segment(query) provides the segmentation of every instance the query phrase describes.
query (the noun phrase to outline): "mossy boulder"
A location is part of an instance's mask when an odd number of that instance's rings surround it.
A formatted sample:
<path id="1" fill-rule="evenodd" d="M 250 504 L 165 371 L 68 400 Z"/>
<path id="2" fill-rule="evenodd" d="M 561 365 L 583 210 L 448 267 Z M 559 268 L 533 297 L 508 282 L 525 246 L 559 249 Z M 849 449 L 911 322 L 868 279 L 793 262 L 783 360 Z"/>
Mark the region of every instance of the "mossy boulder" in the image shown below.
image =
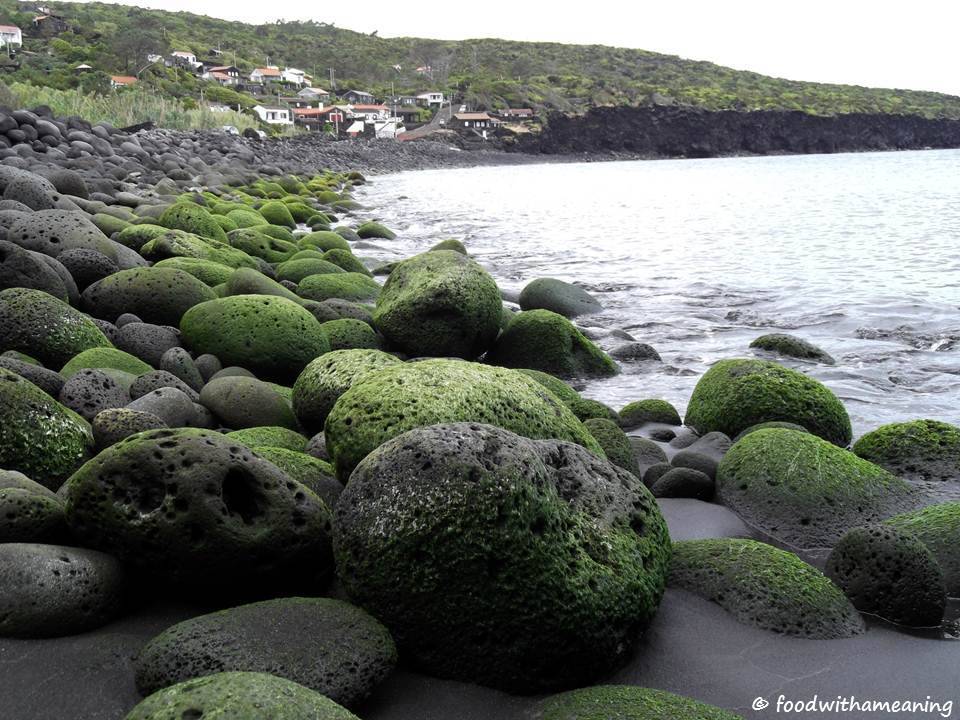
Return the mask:
<path id="1" fill-rule="evenodd" d="M 572 387 L 561 379 L 539 370 L 519 369 L 520 372 L 530 377 L 549 390 L 561 400 L 574 414 L 579 420 L 584 421 L 593 418 L 600 418 L 618 421 L 618 414 L 611 408 L 598 401 L 583 397 Z"/>
<path id="2" fill-rule="evenodd" d="M 63 501 L 48 488 L 28 478 L 20 472 L 0 470 L 0 544 L 13 542 L 28 543 L 49 543 L 58 542 L 67 537 L 65 516 Z"/>
<path id="3" fill-rule="evenodd" d="M 342 492 L 343 486 L 336 478 L 332 467 L 328 462 L 311 456 L 302 451 L 296 451 L 281 447 L 263 446 L 255 446 L 251 448 L 261 457 L 274 464 L 290 477 L 314 492 L 330 508 L 334 508 L 339 497 Z"/>
<path id="4" fill-rule="evenodd" d="M 911 626 L 938 626 L 942 620 L 947 600 L 946 584 L 943 572 L 930 550 L 912 533 L 887 524 L 878 524 L 852 529 L 844 535 L 830 553 L 825 566 L 825 573 L 836 583 L 859 610 L 879 616 L 896 623 Z"/>
<path id="5" fill-rule="evenodd" d="M 325 429 L 328 450 L 333 458 L 338 478 L 345 482 L 362 458 L 389 439 L 419 426 L 467 421 L 495 425 L 529 438 L 567 440 L 581 445 L 603 457 L 603 450 L 583 425 L 554 395 L 530 378 L 515 371 L 456 360 L 437 359 L 389 366 L 359 378 L 340 396 L 326 420 Z"/>
<path id="6" fill-rule="evenodd" d="M 377 350 L 365 349 L 334 350 L 312 361 L 298 377 L 293 387 L 293 408 L 301 424 L 312 433 L 322 431 L 327 417 L 339 397 L 364 375 L 388 366 L 400 364 L 396 357 Z"/>
<path id="7" fill-rule="evenodd" d="M 60 300 L 42 291 L 24 288 L 8 288 L 0 292 L 0 351 L 14 350 L 28 354 L 50 367 L 60 367 L 75 355 L 87 349 L 101 347 L 112 347 L 111 343 L 99 328 L 89 317 Z"/>
<path id="8" fill-rule="evenodd" d="M 292 259 L 282 263 L 277 268 L 277 276 L 279 280 L 285 280 L 290 282 L 299 283 L 304 279 L 312 275 L 321 274 L 342 273 L 346 272 L 341 267 L 323 259 L 311 258 L 303 258 L 301 259 Z"/>
<path id="9" fill-rule="evenodd" d="M 192 718 L 219 718 L 226 720 L 353 720 L 360 720 L 343 707 L 322 695 L 299 684 L 265 672 L 223 672 L 192 679 L 159 690 L 142 701 L 126 715 L 125 720 L 188 720 Z"/>
<path id="10" fill-rule="evenodd" d="M 322 323 L 321 328 L 328 338 L 331 350 L 360 349 L 377 349 L 381 346 L 379 339 L 370 325 L 360 320 L 348 318 L 343 318 Z"/>
<path id="11" fill-rule="evenodd" d="M 83 351 L 70 359 L 61 369 L 60 373 L 65 379 L 69 379 L 79 371 L 87 369 L 109 369 L 124 372 L 136 377 L 152 371 L 153 367 L 136 357 L 130 354 L 115 348 L 102 348 L 98 347 Z"/>
<path id="12" fill-rule="evenodd" d="M 927 506 L 921 509 L 897 515 L 885 520 L 884 524 L 902 531 L 911 533 L 923 543 L 932 554 L 943 572 L 947 590 L 951 597 L 960 597 L 960 553 L 956 552 L 960 544 L 960 500 Z"/>
<path id="13" fill-rule="evenodd" d="M 273 237 L 262 231 L 266 228 L 256 227 L 235 230 L 229 233 L 228 240 L 230 245 L 254 257 L 259 257 L 270 263 L 281 263 L 290 258 L 298 249 L 297 245 L 287 240 Z"/>
<path id="14" fill-rule="evenodd" d="M 304 278 L 298 285 L 297 294 L 303 298 L 318 301 L 322 301 L 333 298 L 361 302 L 371 301 L 377 298 L 381 291 L 381 286 L 370 277 L 357 273 L 344 272 L 340 273 L 316 274 Z"/>
<path id="15" fill-rule="evenodd" d="M 234 271 L 233 267 L 203 259 L 182 257 L 174 257 L 157 262 L 153 267 L 179 270 L 190 274 L 208 286 L 213 287 L 226 282 Z"/>
<path id="16" fill-rule="evenodd" d="M 142 267 L 117 272 L 89 286 L 82 294 L 82 300 L 85 310 L 95 317 L 113 321 L 125 312 L 134 314 L 147 323 L 176 326 L 182 316 L 190 307 L 215 298 L 213 291 L 205 284 L 191 274 L 178 269 L 157 267 Z"/>
<path id="17" fill-rule="evenodd" d="M 776 632 L 803 637 L 828 639 L 850 637 L 865 632 L 863 620 L 842 591 L 822 573 L 793 554 L 764 543 L 745 539 L 722 538 L 674 542 L 668 586 L 690 591 L 718 604 L 736 617 L 738 621 Z"/>
<path id="18" fill-rule="evenodd" d="M 628 438 L 621 428 L 614 421 L 602 418 L 584 420 L 584 425 L 603 449 L 608 459 L 615 465 L 629 472 L 636 477 L 641 478 L 640 469 L 631 444 Z"/>
<path id="19" fill-rule="evenodd" d="M 741 720 L 740 716 L 720 708 L 662 690 L 631 686 L 602 685 L 566 692 L 549 697 L 536 705 L 531 720 Z"/>
<path id="20" fill-rule="evenodd" d="M 194 306 L 181 318 L 180 329 L 184 340 L 189 347 L 199 353 L 208 353 L 214 355 L 227 365 L 239 365 L 266 379 L 286 381 L 299 374 L 309 362 L 329 350 L 329 344 L 317 320 L 306 310 L 294 302 L 281 297 L 245 295 L 221 298 Z"/>
<path id="21" fill-rule="evenodd" d="M 20 472 L 48 488 L 56 490 L 68 476 L 88 458 L 93 448 L 92 429 L 83 418 L 59 403 L 37 387 L 20 376 L 0 367 L 0 468 Z"/>
<path id="22" fill-rule="evenodd" d="M 476 358 L 491 346 L 499 331 L 502 303 L 497 285 L 490 275 L 474 260 L 453 251 L 446 250 L 423 253 L 399 264 L 391 274 L 377 300 L 374 321 L 381 333 L 395 345 L 410 355 L 425 356 Z"/>
<path id="23" fill-rule="evenodd" d="M 115 237 L 115 241 L 133 250 L 138 251 L 148 242 L 167 233 L 170 229 L 163 226 L 145 223 L 143 224 L 129 225 L 120 231 Z"/>
<path id="24" fill-rule="evenodd" d="M 596 299 L 584 290 L 577 286 L 554 278 L 540 278 L 532 281 L 525 286 L 521 292 L 518 301 L 522 310 L 544 309 L 549 310 L 569 318 L 602 312 L 603 306 Z"/>
<path id="25" fill-rule="evenodd" d="M 296 240 L 290 228 L 279 225 L 271 224 L 270 224 L 256 228 L 257 231 L 276 239 L 292 243 Z"/>
<path id="26" fill-rule="evenodd" d="M 372 273 L 364 265 L 349 249 L 334 248 L 324 253 L 324 259 L 333 264 L 348 272 L 354 272 L 372 277 Z"/>
<path id="27" fill-rule="evenodd" d="M 759 430 L 775 428 L 788 429 L 804 433 L 808 432 L 805 428 L 797 424 L 783 421 L 771 421 L 760 423 L 753 425 L 742 431 L 734 437 L 734 442 L 738 441 L 748 435 Z"/>
<path id="28" fill-rule="evenodd" d="M 445 250 L 454 251 L 467 256 L 469 254 L 465 246 L 461 241 L 454 238 L 449 238 L 439 242 L 430 248 L 430 251 Z"/>
<path id="29" fill-rule="evenodd" d="M 131 222 L 112 215 L 103 213 L 97 213 L 90 217 L 96 227 L 108 237 L 121 232 L 128 227 L 131 227 Z"/>
<path id="30" fill-rule="evenodd" d="M 406 662 L 435 675 L 526 693 L 585 684 L 625 663 L 640 633 L 655 615 L 664 586 L 670 549 L 666 526 L 652 497 L 637 479 L 576 445 L 552 440 L 534 441 L 490 425 L 459 423 L 416 428 L 383 444 L 366 457 L 355 470 L 337 504 L 335 543 L 338 573 L 350 598 L 382 620 L 392 633 Z"/>
<path id="31" fill-rule="evenodd" d="M 336 232 L 332 231 L 315 231 L 299 238 L 298 243 L 302 249 L 315 248 L 325 252 L 337 248 L 349 251 L 350 246 L 346 239 Z"/>
<path id="32" fill-rule="evenodd" d="M 224 283 L 222 297 L 245 295 L 266 295 L 284 298 L 301 305 L 301 299 L 294 293 L 279 283 L 273 280 L 261 272 L 250 268 L 237 268 Z"/>
<path id="33" fill-rule="evenodd" d="M 750 348 L 762 350 L 783 356 L 805 360 L 809 360 L 831 365 L 835 364 L 834 358 L 817 346 L 803 339 L 793 335 L 781 333 L 765 334 L 757 338 L 750 343 Z"/>
<path id="34" fill-rule="evenodd" d="M 885 425 L 861 437 L 853 446 L 853 450 L 858 456 L 876 464 L 905 479 L 921 481 L 960 481 L 960 427 L 935 420 L 916 420 Z"/>
<path id="35" fill-rule="evenodd" d="M 189 619 L 171 627 L 150 641 L 138 655 L 135 665 L 137 687 L 143 694 L 193 678 L 223 671 L 267 672 L 301 684 L 345 705 L 353 705 L 368 696 L 374 687 L 390 674 L 397 660 L 395 645 L 387 629 L 364 611 L 345 602 L 327 598 L 286 597 L 243 605 Z"/>
<path id="36" fill-rule="evenodd" d="M 158 261 L 173 257 L 191 257 L 211 261 L 234 268 L 243 267 L 258 268 L 256 260 L 241 250 L 232 247 L 226 242 L 205 238 L 182 231 L 174 230 L 150 240 L 141 248 L 140 253 L 147 260 Z"/>
<path id="37" fill-rule="evenodd" d="M 659 399 L 646 399 L 627 404 L 619 412 L 621 426 L 628 429 L 636 428 L 648 423 L 660 423 L 675 426 L 681 426 L 682 422 L 678 412 L 672 404 L 665 400 Z"/>
<path id="38" fill-rule="evenodd" d="M 497 340 L 487 357 L 489 363 L 506 367 L 536 369 L 552 374 L 569 377 L 590 376 L 602 377 L 616 375 L 619 371 L 618 366 L 607 354 L 586 337 L 567 318 L 548 310 L 531 310 L 515 314 L 509 324 Z"/>
<path id="39" fill-rule="evenodd" d="M 225 426 L 235 429 L 255 427 L 265 424 L 296 429 L 297 422 L 292 410 L 290 401 L 276 390 L 275 386 L 254 378 L 239 376 L 228 376 L 211 379 L 200 392 L 200 403 L 214 414 Z"/>
<path id="40" fill-rule="evenodd" d="M 251 448 L 258 446 L 267 446 L 283 448 L 298 452 L 304 452 L 306 448 L 308 439 L 294 430 L 280 426 L 256 426 L 227 433 L 226 436 Z"/>
<path id="41" fill-rule="evenodd" d="M 238 228 L 243 228 L 254 227 L 268 224 L 267 220 L 259 213 L 251 208 L 236 208 L 228 212 L 226 217 L 235 223 Z"/>
<path id="42" fill-rule="evenodd" d="M 718 362 L 701 377 L 695 388 L 688 405 L 685 423 L 703 434 L 719 430 L 732 438 L 754 424 L 771 421 L 785 421 L 801 425 L 814 434 L 842 447 L 849 445 L 852 435 L 850 420 L 840 400 L 823 384 L 801 373 L 773 362 L 749 359 L 731 359 Z"/>
<path id="43" fill-rule="evenodd" d="M 396 238 L 396 234 L 391 230 L 379 223 L 370 221 L 362 224 L 356 230 L 356 234 L 363 239 L 375 238 L 388 239 L 392 240 Z"/>
<path id="44" fill-rule="evenodd" d="M 275 201 L 265 203 L 258 208 L 260 214 L 266 220 L 268 224 L 283 226 L 291 229 L 296 227 L 296 223 L 287 205 L 281 202 Z"/>
<path id="45" fill-rule="evenodd" d="M 77 471 L 65 485 L 66 515 L 71 531 L 86 546 L 114 551 L 121 559 L 167 589 L 188 588 L 252 594 L 283 591 L 285 587 L 313 587 L 330 568 L 330 516 L 324 503 L 313 493 L 234 440 L 215 432 L 193 429 L 162 429 L 135 434 L 107 448 Z"/>
<path id="46" fill-rule="evenodd" d="M 786 429 L 767 429 L 752 433 L 739 441 L 724 455 L 717 472 L 717 488 L 720 499 L 746 522 L 781 542 L 800 548 L 830 548 L 850 528 L 879 521 L 892 515 L 914 509 L 919 499 L 918 492 L 907 483 L 881 468 L 813 435 Z"/>
<path id="47" fill-rule="evenodd" d="M 206 209 L 194 203 L 176 203 L 165 210 L 159 217 L 159 224 L 170 229 L 177 229 L 203 237 L 223 242 L 227 242 L 227 235 L 223 229 Z"/>

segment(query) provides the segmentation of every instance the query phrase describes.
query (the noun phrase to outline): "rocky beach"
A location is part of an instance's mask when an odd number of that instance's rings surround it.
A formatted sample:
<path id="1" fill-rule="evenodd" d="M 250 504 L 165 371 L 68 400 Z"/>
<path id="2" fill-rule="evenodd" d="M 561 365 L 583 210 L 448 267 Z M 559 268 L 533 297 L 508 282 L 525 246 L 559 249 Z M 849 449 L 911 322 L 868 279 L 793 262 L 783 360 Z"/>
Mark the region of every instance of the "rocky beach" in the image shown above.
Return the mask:
<path id="1" fill-rule="evenodd" d="M 600 295 L 558 278 L 537 277 L 517 289 L 471 255 L 471 242 L 438 233 L 408 257 L 389 249 L 404 241 L 368 193 L 377 176 L 407 170 L 542 163 L 544 156 L 456 148 L 444 143 L 249 139 L 216 132 L 124 131 L 38 110 L 0 113 L 0 661 L 5 677 L 0 717 L 153 720 L 243 719 L 496 720 L 714 719 L 816 716 L 819 701 L 848 700 L 847 718 L 874 717 L 895 701 L 911 717 L 950 717 L 955 699 L 960 583 L 960 427 L 922 417 L 855 431 L 848 406 L 817 373 L 837 360 L 796 333 L 760 332 L 739 357 L 722 359 L 699 376 L 683 407 L 651 394 L 612 406 L 576 390 L 661 357 L 636 329 L 590 324 L 605 309 Z"/>

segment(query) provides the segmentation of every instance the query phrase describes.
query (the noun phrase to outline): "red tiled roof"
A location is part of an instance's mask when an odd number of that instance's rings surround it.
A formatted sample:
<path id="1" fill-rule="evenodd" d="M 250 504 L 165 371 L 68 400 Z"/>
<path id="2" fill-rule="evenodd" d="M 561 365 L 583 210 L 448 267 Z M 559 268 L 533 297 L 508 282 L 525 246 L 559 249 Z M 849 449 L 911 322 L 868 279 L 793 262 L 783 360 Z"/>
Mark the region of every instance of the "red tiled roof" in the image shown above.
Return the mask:
<path id="1" fill-rule="evenodd" d="M 125 85 L 133 84 L 137 82 L 137 78 L 132 76 L 111 76 L 111 80 L 115 83 Z"/>
<path id="2" fill-rule="evenodd" d="M 350 106 L 353 110 L 358 111 L 363 111 L 374 110 L 379 111 L 388 109 L 385 105 L 363 104 L 355 104 Z"/>
<path id="3" fill-rule="evenodd" d="M 319 116 L 329 114 L 333 112 L 338 112 L 338 108 L 332 107 L 328 107 L 326 108 L 294 108 L 293 111 L 294 115 L 304 117 Z"/>
<path id="4" fill-rule="evenodd" d="M 258 72 L 262 75 L 269 76 L 281 76 L 281 71 L 277 68 L 257 68 L 254 72 Z"/>
<path id="5" fill-rule="evenodd" d="M 16 26 L 10 25 L 0 25 L 0 32 L 19 32 L 20 28 Z"/>

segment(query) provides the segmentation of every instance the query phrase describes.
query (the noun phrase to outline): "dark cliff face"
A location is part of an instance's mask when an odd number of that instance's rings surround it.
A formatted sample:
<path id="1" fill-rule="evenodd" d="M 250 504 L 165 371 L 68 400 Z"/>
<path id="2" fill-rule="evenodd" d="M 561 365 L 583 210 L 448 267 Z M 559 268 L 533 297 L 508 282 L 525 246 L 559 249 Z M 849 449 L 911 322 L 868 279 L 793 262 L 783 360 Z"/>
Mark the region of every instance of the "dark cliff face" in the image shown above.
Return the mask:
<path id="1" fill-rule="evenodd" d="M 578 117 L 555 113 L 550 116 L 542 134 L 521 139 L 516 149 L 534 153 L 624 152 L 663 157 L 706 157 L 737 154 L 824 153 L 855 151 L 960 147 L 960 121 L 929 119 L 911 115 L 847 114 L 830 117 L 813 116 L 800 112 L 765 111 L 710 111 L 686 107 L 597 107 Z"/>

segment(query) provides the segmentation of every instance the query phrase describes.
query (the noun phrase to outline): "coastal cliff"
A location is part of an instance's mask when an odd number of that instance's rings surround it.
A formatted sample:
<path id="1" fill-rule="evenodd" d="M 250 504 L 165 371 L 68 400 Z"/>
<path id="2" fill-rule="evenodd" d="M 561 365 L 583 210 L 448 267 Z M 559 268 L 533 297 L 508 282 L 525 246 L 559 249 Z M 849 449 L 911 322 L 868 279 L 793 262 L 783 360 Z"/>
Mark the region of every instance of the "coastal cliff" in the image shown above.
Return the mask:
<path id="1" fill-rule="evenodd" d="M 960 147 L 960 120 L 932 119 L 909 115 L 851 113 L 833 116 L 817 116 L 797 111 L 712 111 L 684 106 L 653 106 L 649 107 L 596 107 L 581 115 L 551 113 L 541 134 L 520 136 L 511 149 L 528 153 L 556 154 L 621 152 L 658 157 L 706 157 L 743 154 L 794 154 Z"/>

